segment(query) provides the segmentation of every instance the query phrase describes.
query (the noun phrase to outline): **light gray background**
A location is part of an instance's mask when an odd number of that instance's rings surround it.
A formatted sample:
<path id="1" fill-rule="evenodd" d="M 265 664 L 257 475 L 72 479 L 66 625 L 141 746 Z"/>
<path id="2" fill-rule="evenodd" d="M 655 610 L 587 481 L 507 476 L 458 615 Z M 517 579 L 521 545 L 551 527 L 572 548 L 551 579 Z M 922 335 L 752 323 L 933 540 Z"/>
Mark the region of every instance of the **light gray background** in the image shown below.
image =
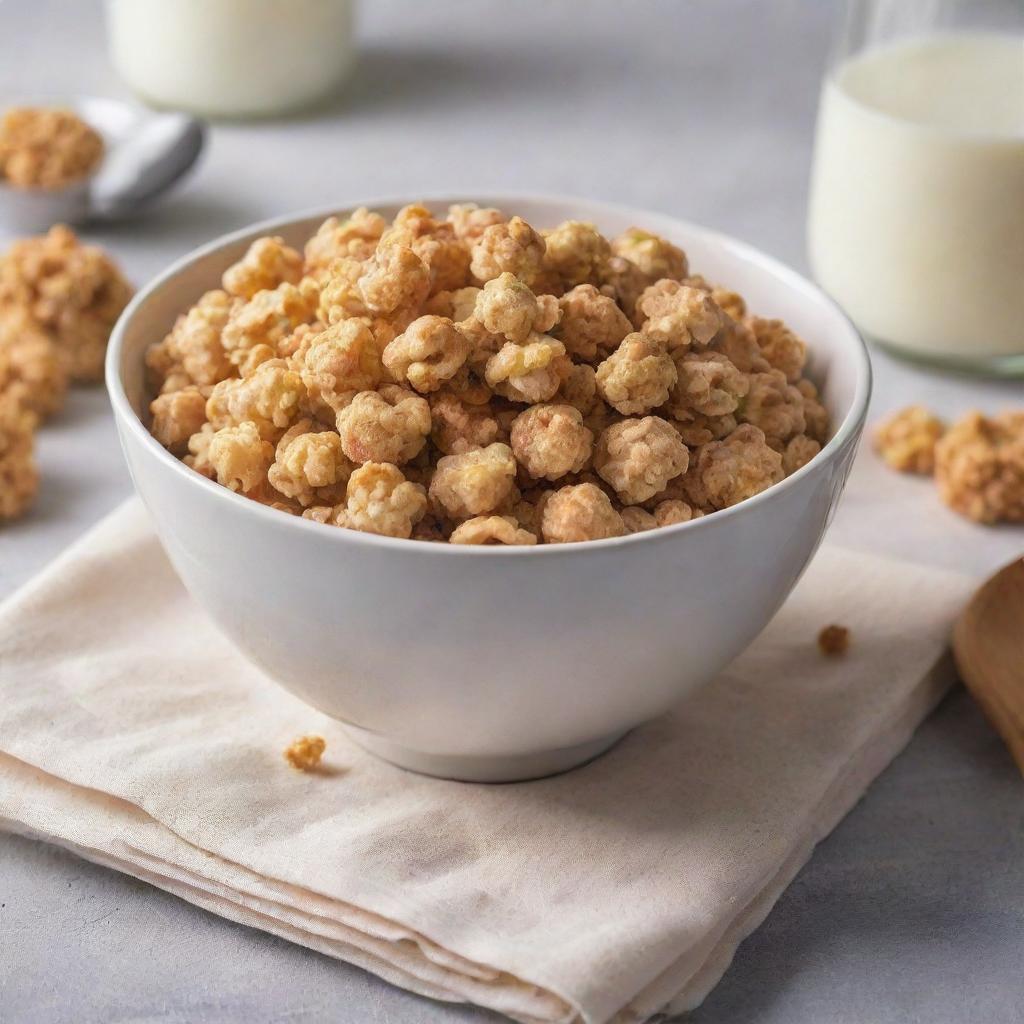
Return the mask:
<path id="1" fill-rule="evenodd" d="M 110 248 L 138 284 L 195 245 L 232 228 L 290 210 L 394 192 L 516 189 L 572 193 L 660 209 L 731 232 L 806 270 L 802 230 L 816 97 L 838 4 L 821 0 L 715 0 L 549 3 L 538 0 L 415 1 L 364 3 L 360 66 L 342 101 L 297 120 L 216 126 L 200 169 L 174 199 L 143 220 L 87 234 Z M 1024 789 L 1010 759 L 966 695 L 956 692 L 817 853 L 762 926 L 743 946 L 724 981 L 694 1017 L 701 1024 L 940 1024 L 1024 1021 Z M 206 913 L 156 890 L 32 841 L 0 836 L 0 1020 L 38 1022 L 484 1021 L 496 1018 L 468 1008 L 442 1006 L 398 991 L 355 969 Z M 65 413 L 40 435 L 43 488 L 34 514 L 0 532 L 0 597 L 30 576 L 130 491 L 103 393 L 75 392 Z M 928 483 L 888 473 L 867 449 L 860 456 L 830 538 L 850 546 L 959 569 L 983 577 L 1024 549 L 1024 530 L 975 528 L 943 508 Z M 123 94 L 105 60 L 101 9 L 93 0 L 0 0 L 0 96 L 71 91 Z M 925 374 L 877 353 L 874 416 L 913 399 L 949 413 L 1022 401 L 1024 388 Z"/>

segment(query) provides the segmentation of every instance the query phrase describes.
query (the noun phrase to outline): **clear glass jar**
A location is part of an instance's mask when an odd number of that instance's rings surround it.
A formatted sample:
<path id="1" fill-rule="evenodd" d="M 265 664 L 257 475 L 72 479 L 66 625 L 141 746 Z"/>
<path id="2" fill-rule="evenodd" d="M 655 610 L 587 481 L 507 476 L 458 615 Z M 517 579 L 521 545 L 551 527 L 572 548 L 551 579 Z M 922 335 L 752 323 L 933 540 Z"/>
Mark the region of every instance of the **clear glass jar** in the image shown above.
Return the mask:
<path id="1" fill-rule="evenodd" d="M 821 97 L 808 217 L 809 256 L 815 274 L 867 336 L 910 357 L 965 370 L 998 374 L 1024 374 L 1024 2 L 1011 0 L 849 0 Z"/>
<path id="2" fill-rule="evenodd" d="M 275 115 L 310 105 L 335 91 L 349 74 L 354 61 L 353 14 L 354 0 L 107 0 L 107 22 L 110 53 L 117 72 L 148 103 L 214 117 L 249 117 Z"/>

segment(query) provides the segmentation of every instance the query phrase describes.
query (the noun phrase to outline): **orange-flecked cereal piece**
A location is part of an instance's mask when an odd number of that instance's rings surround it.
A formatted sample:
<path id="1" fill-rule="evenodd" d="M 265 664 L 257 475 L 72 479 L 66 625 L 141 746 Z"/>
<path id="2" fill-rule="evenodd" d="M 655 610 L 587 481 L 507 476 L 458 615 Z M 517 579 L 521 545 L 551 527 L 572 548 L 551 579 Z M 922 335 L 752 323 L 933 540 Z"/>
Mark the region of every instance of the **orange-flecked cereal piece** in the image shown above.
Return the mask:
<path id="1" fill-rule="evenodd" d="M 945 423 L 923 406 L 913 405 L 897 411 L 882 421 L 875 429 L 873 439 L 876 450 L 890 467 L 901 472 L 931 474 L 935 467 L 935 446 L 945 432 Z"/>
<path id="2" fill-rule="evenodd" d="M 384 349 L 383 363 L 397 382 L 407 381 L 413 388 L 421 393 L 436 392 L 460 370 L 470 353 L 473 344 L 465 333 L 450 320 L 443 317 L 429 315 L 416 318 L 408 328 Z"/>
<path id="3" fill-rule="evenodd" d="M 55 345 L 72 381 L 93 382 L 102 380 L 105 351 L 112 327 L 131 297 L 132 289 L 114 262 L 100 248 L 81 244 L 75 234 L 64 225 L 56 225 L 44 236 L 23 239 L 14 243 L 0 262 L 0 311 L 21 306 Z"/>
<path id="4" fill-rule="evenodd" d="M 8 110 L 0 121 L 0 179 L 18 188 L 56 189 L 87 177 L 101 162 L 104 152 L 103 138 L 87 123 L 70 110 L 55 108 L 14 107 Z"/>
<path id="5" fill-rule="evenodd" d="M 763 356 L 773 368 L 783 372 L 790 383 L 795 383 L 800 379 L 806 360 L 807 346 L 783 321 L 752 316 L 746 319 L 746 323 L 753 333 Z"/>
<path id="6" fill-rule="evenodd" d="M 250 377 L 223 381 L 213 387 L 206 404 L 206 417 L 215 429 L 251 422 L 266 440 L 276 439 L 298 416 L 301 402 L 307 394 L 300 375 L 290 369 L 280 360 L 273 360 L 261 365 Z"/>
<path id="7" fill-rule="evenodd" d="M 613 507 L 610 500 L 601 488 L 591 483 L 564 486 L 551 494 L 544 504 L 541 519 L 541 528 L 544 539 L 549 543 L 569 543 L 603 539 L 621 536 L 627 532 L 621 516 Z"/>
<path id="8" fill-rule="evenodd" d="M 514 516 L 499 516 L 495 515 L 475 517 L 464 522 L 452 531 L 449 540 L 451 544 L 501 546 L 524 545 L 535 545 L 537 541 L 536 535 L 522 528 Z"/>
<path id="9" fill-rule="evenodd" d="M 685 472 L 689 462 L 689 454 L 678 433 L 670 423 L 656 416 L 648 416 L 641 419 L 625 419 L 608 427 L 600 436 L 594 456 L 594 466 L 599 477 L 611 486 L 622 503 L 628 505 L 639 504 L 663 491 L 671 480 Z"/>
<path id="10" fill-rule="evenodd" d="M 206 421 L 206 398 L 198 386 L 192 385 L 178 391 L 162 394 L 151 402 L 150 409 L 152 416 L 151 433 L 160 443 L 175 455 L 184 455 L 188 450 L 188 442 L 191 436 L 199 432 Z"/>
<path id="11" fill-rule="evenodd" d="M 265 481 L 274 456 L 274 446 L 261 438 L 259 429 L 255 423 L 247 421 L 234 426 L 226 426 L 216 431 L 209 440 L 207 459 L 220 484 L 234 491 L 248 492 Z"/>
<path id="12" fill-rule="evenodd" d="M 787 477 L 811 461 L 821 450 L 821 444 L 805 434 L 799 434 L 788 441 L 782 453 L 783 469 Z"/>
<path id="13" fill-rule="evenodd" d="M 431 440 L 442 454 L 457 454 L 476 447 L 486 447 L 498 439 L 499 426 L 489 405 L 474 405 L 466 403 L 450 391 L 443 391 L 431 396 L 430 403 L 432 422 Z"/>
<path id="14" fill-rule="evenodd" d="M 34 428 L 36 420 L 34 414 L 24 408 L 10 395 L 0 392 L 0 522 L 17 518 L 26 511 L 34 499 L 38 489 L 38 472 L 34 459 Z"/>
<path id="15" fill-rule="evenodd" d="M 543 233 L 546 245 L 545 268 L 553 272 L 568 287 L 599 280 L 604 267 L 611 254 L 611 245 L 597 230 L 593 224 L 570 220 L 566 220 L 552 230 Z"/>
<path id="16" fill-rule="evenodd" d="M 505 223 L 507 219 L 501 211 L 495 208 L 482 208 L 473 203 L 451 205 L 449 208 L 447 222 L 451 224 L 456 236 L 463 241 L 471 243 L 479 239 L 487 228 Z"/>
<path id="17" fill-rule="evenodd" d="M 634 318 L 645 334 L 666 344 L 671 351 L 684 348 L 707 346 L 726 323 L 721 310 L 708 293 L 671 279 L 662 279 L 644 290 L 636 302 Z"/>
<path id="18" fill-rule="evenodd" d="M 310 339 L 301 357 L 299 370 L 302 382 L 312 403 L 324 405 L 335 411 L 343 407 L 355 393 L 376 388 L 384 378 L 385 374 L 378 342 L 366 321 L 360 318 L 337 322 Z"/>
<path id="19" fill-rule="evenodd" d="M 7 396 L 41 420 L 59 410 L 63 404 L 68 384 L 65 366 L 49 337 L 36 325 L 22 308 L 18 307 L 13 310 L 0 312 L 0 394 Z"/>
<path id="20" fill-rule="evenodd" d="M 315 735 L 308 735 L 297 738 L 285 749 L 283 756 L 290 765 L 297 770 L 305 772 L 312 772 L 318 767 L 326 748 L 326 742 L 322 737 Z"/>
<path id="21" fill-rule="evenodd" d="M 416 457 L 422 450 L 431 431 L 432 422 L 430 408 L 426 400 L 405 388 L 392 385 L 381 388 L 379 392 L 365 391 L 358 393 L 348 405 L 337 413 L 337 427 L 342 448 L 346 456 L 355 463 L 384 462 L 402 465 Z"/>
<path id="22" fill-rule="evenodd" d="M 752 425 L 743 424 L 722 441 L 709 442 L 700 448 L 684 482 L 689 493 L 698 506 L 713 509 L 725 509 L 755 495 L 783 479 L 782 456 L 769 446 L 762 431 Z"/>
<path id="23" fill-rule="evenodd" d="M 627 336 L 613 353 L 597 367 L 596 376 L 597 389 L 602 398 L 620 413 L 627 416 L 652 410 L 665 403 L 677 382 L 676 366 L 664 343 L 637 331 Z"/>
<path id="24" fill-rule="evenodd" d="M 553 295 L 536 296 L 527 285 L 510 273 L 506 272 L 487 282 L 477 296 L 473 315 L 489 333 L 502 336 L 506 340 L 518 343 L 525 342 L 532 333 L 546 333 L 557 323 L 561 314 L 558 301 Z"/>
<path id="25" fill-rule="evenodd" d="M 306 243 L 304 251 L 305 272 L 320 280 L 327 278 L 330 265 L 340 258 L 352 258 L 358 261 L 369 259 L 373 255 L 379 240 L 387 228 L 387 221 L 378 214 L 361 207 L 352 212 L 348 218 L 341 220 L 335 216 L 329 217 Z"/>
<path id="26" fill-rule="evenodd" d="M 841 625 L 833 624 L 825 627 L 819 632 L 817 639 L 818 646 L 822 654 L 829 657 L 840 657 L 847 653 L 850 643 L 850 629 Z"/>
<path id="27" fill-rule="evenodd" d="M 773 369 L 764 373 L 751 374 L 748 378 L 749 390 L 737 412 L 737 417 L 741 422 L 751 424 L 760 429 L 774 446 L 783 446 L 790 438 L 807 431 L 803 396 L 797 388 L 789 384 L 783 372 Z"/>
<path id="28" fill-rule="evenodd" d="M 425 490 L 421 485 L 408 481 L 397 467 L 391 464 L 370 462 L 354 470 L 348 481 L 346 506 L 336 517 L 337 525 L 358 531 L 399 538 L 409 538 L 415 526 L 426 513 L 428 504 Z"/>
<path id="29" fill-rule="evenodd" d="M 303 257 L 294 249 L 286 245 L 280 236 L 265 236 L 254 241 L 240 260 L 226 270 L 222 279 L 223 290 L 229 294 L 247 300 L 252 298 L 258 291 L 275 289 L 283 283 L 298 284 L 303 275 Z"/>
<path id="30" fill-rule="evenodd" d="M 354 468 L 343 452 L 340 437 L 332 431 L 311 432 L 309 421 L 304 421 L 302 432 L 289 431 L 277 446 L 274 463 L 268 470 L 268 482 L 280 493 L 304 506 L 313 504 L 318 498 L 317 490 L 346 484 Z"/>
<path id="31" fill-rule="evenodd" d="M 593 362 L 612 353 L 632 330 L 631 322 L 612 297 L 602 294 L 593 284 L 582 284 L 563 294 L 558 301 L 561 312 L 561 320 L 552 332 L 565 346 L 568 353 L 573 357 L 588 362 Z"/>
<path id="32" fill-rule="evenodd" d="M 431 276 L 429 268 L 411 248 L 402 245 L 380 246 L 374 257 L 365 264 L 363 272 L 358 281 L 359 292 L 365 306 L 372 313 L 389 314 L 403 307 L 418 307 L 426 299 L 431 287 Z"/>
<path id="33" fill-rule="evenodd" d="M 1012 411 L 990 418 L 973 411 L 954 423 L 935 447 L 935 474 L 940 496 L 954 510 L 974 521 L 989 524 L 1000 522 L 1024 522 L 1024 412 Z"/>
<path id="34" fill-rule="evenodd" d="M 628 260 L 638 267 L 651 283 L 664 278 L 680 281 L 688 275 L 688 263 L 686 255 L 682 250 L 665 239 L 637 227 L 632 227 L 612 241 L 611 246 L 613 253 Z"/>
<path id="35" fill-rule="evenodd" d="M 508 271 L 529 286 L 540 273 L 546 249 L 544 238 L 521 218 L 515 215 L 509 221 L 492 225 L 486 228 L 472 245 L 470 271 L 479 282 L 487 282 Z"/>
<path id="36" fill-rule="evenodd" d="M 238 367 L 245 362 L 251 349 L 259 345 L 268 345 L 276 352 L 278 345 L 293 333 L 298 325 L 315 321 L 319 295 L 319 291 L 309 278 L 297 286 L 286 282 L 271 290 L 260 291 L 247 301 L 232 307 L 220 335 L 220 341 L 231 362 Z"/>
<path id="37" fill-rule="evenodd" d="M 689 420 L 696 414 L 708 417 L 719 417 L 734 413 L 749 390 L 749 380 L 725 357 L 718 353 L 703 351 L 695 352 L 677 349 L 675 361 L 678 378 L 666 406 L 666 411 L 679 420 Z"/>
<path id="38" fill-rule="evenodd" d="M 533 405 L 517 416 L 512 425 L 510 435 L 511 449 L 520 466 L 535 479 L 555 480 L 567 474 L 580 472 L 589 461 L 593 450 L 593 434 L 583 423 L 582 414 L 570 405 Z"/>
<path id="39" fill-rule="evenodd" d="M 571 361 L 566 357 L 564 344 L 547 335 L 532 334 L 524 344 L 508 342 L 496 353 L 487 360 L 485 371 L 486 382 L 498 393 L 511 401 L 533 403 L 548 401 L 555 395 L 570 369 Z"/>
<path id="40" fill-rule="evenodd" d="M 497 442 L 483 448 L 470 449 L 460 453 L 443 457 L 438 462 L 429 487 L 430 500 L 452 519 L 465 519 L 490 513 L 500 508 L 513 494 L 516 477 L 516 463 L 509 445 Z"/>

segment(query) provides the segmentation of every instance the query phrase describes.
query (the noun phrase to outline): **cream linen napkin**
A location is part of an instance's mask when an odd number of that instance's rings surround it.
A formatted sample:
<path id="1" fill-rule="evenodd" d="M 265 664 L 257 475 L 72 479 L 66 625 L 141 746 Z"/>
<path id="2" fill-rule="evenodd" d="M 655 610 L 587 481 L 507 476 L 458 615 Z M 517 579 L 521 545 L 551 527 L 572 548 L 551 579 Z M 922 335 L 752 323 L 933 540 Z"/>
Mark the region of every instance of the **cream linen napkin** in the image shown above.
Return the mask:
<path id="1" fill-rule="evenodd" d="M 524 1022 L 635 1022 L 696 1006 L 720 978 L 740 941 L 758 925 L 819 840 L 836 824 L 906 741 L 952 680 L 944 649 L 952 620 L 971 588 L 963 578 L 837 550 L 823 550 L 768 630 L 723 676 L 670 714 L 633 732 L 610 753 L 576 772 L 540 782 L 501 786 L 464 785 L 419 777 L 382 764 L 348 743 L 335 723 L 290 697 L 243 660 L 194 605 L 175 576 L 139 504 L 133 501 L 110 516 L 0 610 L 0 822 L 166 889 L 215 912 L 363 967 L 396 984 L 437 999 L 471 1001 Z M 329 741 L 324 773 L 303 775 L 286 767 L 280 752 L 294 734 L 320 731 Z M 826 660 L 815 649 L 816 631 L 831 620 L 851 627 L 854 643 L 846 659 Z"/>

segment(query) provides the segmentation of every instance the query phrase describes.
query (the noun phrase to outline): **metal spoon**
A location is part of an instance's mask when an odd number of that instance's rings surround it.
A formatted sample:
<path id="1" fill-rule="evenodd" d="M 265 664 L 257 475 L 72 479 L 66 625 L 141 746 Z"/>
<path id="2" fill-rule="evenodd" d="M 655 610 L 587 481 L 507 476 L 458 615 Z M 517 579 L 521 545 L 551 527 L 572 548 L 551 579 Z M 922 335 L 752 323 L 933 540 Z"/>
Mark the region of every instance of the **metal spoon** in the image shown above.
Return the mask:
<path id="1" fill-rule="evenodd" d="M 70 101 L 19 100 L 19 104 L 70 107 L 102 135 L 107 149 L 99 169 L 88 178 L 60 189 L 23 189 L 0 184 L 0 227 L 15 234 L 43 232 L 55 223 L 81 224 L 86 222 L 125 219 L 146 208 L 176 184 L 197 160 L 205 144 L 206 126 L 195 118 L 177 112 L 157 113 L 116 100 L 94 97 L 79 97 Z"/>

